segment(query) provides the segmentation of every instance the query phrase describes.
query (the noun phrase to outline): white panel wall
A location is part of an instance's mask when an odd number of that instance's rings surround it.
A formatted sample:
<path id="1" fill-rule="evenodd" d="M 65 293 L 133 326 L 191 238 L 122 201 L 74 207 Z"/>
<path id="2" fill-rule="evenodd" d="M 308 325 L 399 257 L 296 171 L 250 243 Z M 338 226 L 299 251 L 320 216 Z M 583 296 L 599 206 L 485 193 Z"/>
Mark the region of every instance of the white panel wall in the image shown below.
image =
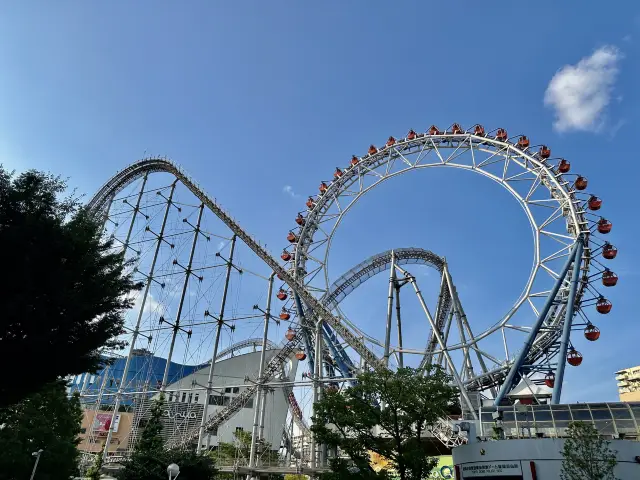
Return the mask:
<path id="1" fill-rule="evenodd" d="M 529 439 L 474 442 L 453 449 L 453 460 L 455 465 L 464 466 L 462 465 L 474 466 L 492 464 L 509 463 L 514 461 L 522 463 L 523 480 L 532 480 L 530 462 L 534 460 L 537 474 L 537 480 L 559 480 L 562 463 L 561 451 L 565 440 L 554 438 L 542 438 L 540 439 Z M 621 480 L 640 480 L 640 463 L 635 462 L 635 456 L 640 455 L 640 442 L 628 440 L 612 440 L 610 446 L 612 450 L 617 451 L 618 465 L 616 469 L 616 476 Z M 467 477 L 463 475 L 463 479 L 468 478 L 483 478 L 481 477 Z"/>

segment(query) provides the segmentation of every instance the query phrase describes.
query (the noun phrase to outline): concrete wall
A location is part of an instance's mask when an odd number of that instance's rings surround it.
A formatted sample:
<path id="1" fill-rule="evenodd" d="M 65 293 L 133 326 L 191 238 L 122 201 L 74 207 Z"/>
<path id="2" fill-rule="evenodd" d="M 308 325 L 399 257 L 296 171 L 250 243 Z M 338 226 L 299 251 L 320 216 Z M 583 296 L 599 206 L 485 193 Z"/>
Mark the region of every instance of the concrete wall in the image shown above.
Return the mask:
<path id="1" fill-rule="evenodd" d="M 493 478 L 498 479 L 517 478 L 520 470 L 523 480 L 533 480 L 531 472 L 530 461 L 534 462 L 538 480 L 559 480 L 562 463 L 561 451 L 565 440 L 556 438 L 543 438 L 541 439 L 528 439 L 476 442 L 454 448 L 453 453 L 454 464 L 459 467 L 462 474 L 462 479 L 479 478 L 486 480 Z M 640 455 L 640 442 L 625 440 L 612 440 L 610 446 L 612 450 L 617 451 L 618 464 L 616 468 L 616 477 L 621 480 L 635 480 L 640 479 L 640 463 L 635 462 L 635 456 Z M 497 472 L 489 476 L 482 471 L 491 470 Z M 506 477 L 513 472 L 516 476 Z M 465 475 L 465 466 L 468 473 Z M 517 467 L 512 466 L 517 463 Z"/>

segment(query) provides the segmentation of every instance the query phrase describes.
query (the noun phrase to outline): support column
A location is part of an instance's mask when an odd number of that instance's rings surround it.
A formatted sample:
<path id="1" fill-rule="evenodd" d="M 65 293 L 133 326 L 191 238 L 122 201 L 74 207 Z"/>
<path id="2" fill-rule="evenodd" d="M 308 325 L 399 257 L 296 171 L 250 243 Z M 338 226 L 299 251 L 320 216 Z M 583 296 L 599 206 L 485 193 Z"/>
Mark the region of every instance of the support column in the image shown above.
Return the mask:
<path id="1" fill-rule="evenodd" d="M 403 356 L 403 351 L 402 353 L 403 345 L 402 330 L 401 317 L 400 294 L 400 286 L 396 283 L 395 287 L 396 309 L 396 314 L 398 337 L 398 350 L 399 348 L 398 357 L 398 365 L 401 369 L 404 367 Z"/>
<path id="2" fill-rule="evenodd" d="M 192 265 L 198 238 L 200 234 L 200 229 L 201 221 L 204 209 L 204 204 L 201 204 L 199 211 L 197 223 L 195 230 L 188 263 L 185 273 L 185 278 L 179 304 L 174 323 L 172 337 L 161 386 L 161 391 L 164 392 L 167 386 L 169 370 L 171 364 L 173 352 L 175 345 L 177 334 L 180 327 L 180 319 L 189 282 L 192 272 Z"/>
<path id="3" fill-rule="evenodd" d="M 578 286 L 580 279 L 580 275 L 582 255 L 584 246 L 582 237 L 579 237 L 575 254 L 570 289 L 565 314 L 562 337 L 558 354 L 558 361 L 555 376 L 555 380 L 551 403 L 556 405 L 560 402 L 565 368 L 572 324 L 575 310 L 575 303 Z"/>
<path id="4" fill-rule="evenodd" d="M 109 430 L 107 434 L 102 458 L 106 460 L 115 422 L 115 418 L 121 404 L 123 394 L 127 383 L 127 379 L 137 339 L 139 335 L 140 327 L 144 310 L 155 268 L 167 220 L 171 205 L 171 201 L 177 180 L 171 186 L 170 196 L 167 202 L 160 233 L 150 268 L 141 304 L 138 313 L 136 324 L 133 332 L 129 350 L 116 396 Z M 143 178 L 141 189 L 138 195 L 136 205 L 134 208 L 133 215 L 123 247 L 125 255 L 130 241 L 133 229 L 139 210 L 141 201 L 148 176 L 147 172 Z"/>
<path id="5" fill-rule="evenodd" d="M 217 318 L 217 324 L 213 350 L 208 374 L 207 387 L 204 402 L 203 412 L 199 428 L 197 451 L 199 453 L 201 450 L 202 441 L 205 433 L 205 427 L 207 416 L 207 411 L 210 404 L 210 399 L 213 389 L 213 381 L 216 358 L 218 354 L 220 335 L 223 324 L 231 272 L 233 266 L 233 262 L 236 240 L 236 235 L 234 234 L 231 239 L 230 254 L 227 264 L 225 280 L 222 297 L 219 316 Z M 207 449 L 210 442 L 208 434 L 207 439 Z"/>
<path id="6" fill-rule="evenodd" d="M 431 315 L 424 299 L 414 277 L 406 272 L 404 272 L 414 289 L 424 312 L 429 322 L 447 363 L 451 371 L 455 381 L 465 402 L 477 421 L 477 414 L 460 378 L 452 359 L 441 336 L 436 324 Z"/>
<path id="7" fill-rule="evenodd" d="M 315 405 L 322 397 L 321 387 L 322 367 L 323 350 L 322 339 L 322 319 L 319 319 L 316 325 L 316 337 L 315 354 L 316 361 L 315 366 L 313 388 L 313 398 L 314 408 L 315 410 Z M 320 451 L 320 445 L 316 442 L 315 435 L 312 436 L 311 451 L 311 468 L 315 468 L 317 466 L 321 466 L 322 462 Z"/>
<path id="8" fill-rule="evenodd" d="M 384 364 L 388 367 L 389 363 L 390 349 L 390 343 L 392 324 L 393 300 L 394 289 L 396 277 L 395 272 L 395 256 L 393 250 L 391 253 L 391 258 L 388 293 L 387 317 L 383 360 Z"/>
<path id="9" fill-rule="evenodd" d="M 259 370 L 257 380 L 258 384 L 255 396 L 254 409 L 254 419 L 252 431 L 251 444 L 250 449 L 249 468 L 254 469 L 256 465 L 256 447 L 258 438 L 259 418 L 259 401 L 263 388 L 264 379 L 263 377 L 267 344 L 268 330 L 269 326 L 273 286 L 275 273 L 272 273 L 269 278 L 268 287 L 268 292 L 266 304 L 262 343 L 262 350 L 260 356 Z"/>
<path id="10" fill-rule="evenodd" d="M 546 301 L 540 314 L 529 335 L 513 364 L 494 401 L 494 406 L 498 407 L 503 398 L 512 388 L 516 382 L 520 380 L 520 371 L 538 333 L 543 325 L 561 287 L 576 255 L 576 251 L 580 242 L 577 242 L 571 250 L 565 264 L 560 272 L 559 276 Z"/>

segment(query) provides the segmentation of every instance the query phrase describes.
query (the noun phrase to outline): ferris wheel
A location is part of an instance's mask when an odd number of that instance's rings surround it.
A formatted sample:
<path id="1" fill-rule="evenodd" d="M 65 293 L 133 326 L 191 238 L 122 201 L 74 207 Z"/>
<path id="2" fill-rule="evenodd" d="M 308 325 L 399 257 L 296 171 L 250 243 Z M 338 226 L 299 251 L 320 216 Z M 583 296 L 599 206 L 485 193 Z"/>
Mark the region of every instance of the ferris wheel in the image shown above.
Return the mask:
<path id="1" fill-rule="evenodd" d="M 489 326 L 473 334 L 469 328 L 459 341 L 446 335 L 448 310 L 458 316 L 465 315 L 447 267 L 443 268 L 440 301 L 430 319 L 430 334 L 424 339 L 427 348 L 419 353 L 424 361 L 434 355 L 456 357 L 458 364 L 450 362 L 449 369 L 466 391 L 486 393 L 498 403 L 525 377 L 554 389 L 552 401 L 559 402 L 565 363 L 576 366 L 582 362 L 582 356 L 571 343 L 570 330 L 582 329 L 586 340 L 596 341 L 601 333 L 589 316 L 609 313 L 613 305 L 598 288 L 615 286 L 619 278 L 608 267 L 606 262 L 615 258 L 618 249 L 600 237 L 609 234 L 613 224 L 600 214 L 602 199 L 587 192 L 588 182 L 584 176 L 572 173 L 569 160 L 552 156 L 550 147 L 532 144 L 526 135 L 509 136 L 504 127 L 489 131 L 479 124 L 465 130 L 457 123 L 444 130 L 432 125 L 425 133 L 410 130 L 403 138 L 390 137 L 382 147 L 371 145 L 364 156 L 353 155 L 345 167 L 336 167 L 330 180 L 321 181 L 317 193 L 308 197 L 305 209 L 297 214 L 294 227 L 287 234 L 288 245 L 280 255 L 290 273 L 318 298 L 325 299 L 332 295 L 329 266 L 332 243 L 343 220 L 355 204 L 383 182 L 403 174 L 427 169 L 450 168 L 478 173 L 505 188 L 519 204 L 531 227 L 533 241 L 532 266 L 521 292 L 510 307 Z M 348 377 L 359 363 L 358 353 L 343 342 L 326 325 L 325 340 L 336 358 L 336 368 Z M 385 339 L 373 338 L 358 327 L 357 319 L 348 318 L 334 301 L 327 306 L 373 350 L 389 352 L 388 328 Z M 293 289 L 288 310 L 297 311 L 304 323 L 304 306 Z M 482 347 L 498 336 L 504 349 L 501 356 Z M 313 335 L 304 338 L 308 351 L 314 350 Z M 481 365 L 476 369 L 471 368 L 471 360 L 475 355 Z M 391 347 L 402 352 L 402 344 Z"/>

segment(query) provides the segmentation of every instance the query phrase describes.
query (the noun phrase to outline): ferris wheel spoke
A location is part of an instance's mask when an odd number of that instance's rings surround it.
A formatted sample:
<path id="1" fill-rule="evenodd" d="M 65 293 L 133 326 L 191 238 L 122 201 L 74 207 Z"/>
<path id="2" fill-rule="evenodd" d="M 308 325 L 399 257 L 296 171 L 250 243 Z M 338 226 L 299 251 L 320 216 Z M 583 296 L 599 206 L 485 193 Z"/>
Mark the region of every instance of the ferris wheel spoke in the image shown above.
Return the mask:
<path id="1" fill-rule="evenodd" d="M 531 327 L 518 326 L 509 324 L 506 324 L 502 327 L 506 328 L 519 331 L 521 332 L 528 333 L 531 331 Z"/>
<path id="2" fill-rule="evenodd" d="M 402 161 L 402 162 L 406 164 L 409 168 L 414 166 L 405 156 L 402 152 L 397 149 L 396 148 L 396 152 L 398 156 Z"/>
<path id="3" fill-rule="evenodd" d="M 559 219 L 564 218 L 563 215 L 563 206 L 558 206 L 539 226 L 540 230 L 545 228 L 555 221 Z M 568 237 L 569 238 L 573 239 L 571 238 L 573 237 Z"/>
<path id="4" fill-rule="evenodd" d="M 436 155 L 442 164 L 446 163 L 439 150 L 433 139 L 430 138 L 429 140 Z"/>
<path id="5" fill-rule="evenodd" d="M 574 238 L 568 235 L 562 234 L 557 233 L 546 230 L 539 229 L 539 233 L 544 235 L 555 240 L 564 245 L 572 245 L 575 240 Z"/>
<path id="6" fill-rule="evenodd" d="M 454 161 L 456 159 L 460 157 L 465 153 L 467 152 L 468 148 L 468 146 L 463 142 L 459 142 L 455 149 L 448 155 L 446 161 L 443 163 L 450 163 Z"/>
<path id="7" fill-rule="evenodd" d="M 548 256 L 541 260 L 540 262 L 543 263 L 549 262 L 555 260 L 569 256 L 571 245 L 565 245 L 564 247 Z"/>
<path id="8" fill-rule="evenodd" d="M 504 161 L 504 157 L 501 156 L 501 152 L 502 153 L 509 150 L 509 147 L 501 147 L 500 149 L 492 150 L 481 148 L 477 150 L 489 155 L 489 156 L 482 161 L 482 162 L 477 165 L 477 168 L 487 167 L 486 166 Z"/>

